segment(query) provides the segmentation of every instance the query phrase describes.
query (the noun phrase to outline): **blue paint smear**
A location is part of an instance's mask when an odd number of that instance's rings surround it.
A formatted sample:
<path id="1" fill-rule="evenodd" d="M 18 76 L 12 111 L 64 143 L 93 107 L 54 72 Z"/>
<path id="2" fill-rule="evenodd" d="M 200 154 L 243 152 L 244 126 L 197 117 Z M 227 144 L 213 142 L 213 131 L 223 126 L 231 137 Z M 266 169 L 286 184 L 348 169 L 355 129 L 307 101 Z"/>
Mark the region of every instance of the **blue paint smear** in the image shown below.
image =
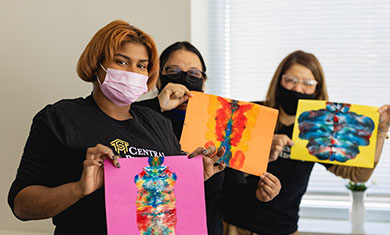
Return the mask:
<path id="1" fill-rule="evenodd" d="M 321 160 L 326 160 L 344 162 L 354 158 L 360 153 L 359 146 L 367 146 L 371 142 L 369 141 L 375 126 L 373 120 L 369 117 L 357 114 L 349 111 L 351 105 L 342 103 L 334 103 L 328 102 L 325 109 L 303 112 L 298 119 L 300 133 L 299 134 L 299 138 L 309 140 L 308 144 L 306 146 L 309 151 L 309 153 Z"/>

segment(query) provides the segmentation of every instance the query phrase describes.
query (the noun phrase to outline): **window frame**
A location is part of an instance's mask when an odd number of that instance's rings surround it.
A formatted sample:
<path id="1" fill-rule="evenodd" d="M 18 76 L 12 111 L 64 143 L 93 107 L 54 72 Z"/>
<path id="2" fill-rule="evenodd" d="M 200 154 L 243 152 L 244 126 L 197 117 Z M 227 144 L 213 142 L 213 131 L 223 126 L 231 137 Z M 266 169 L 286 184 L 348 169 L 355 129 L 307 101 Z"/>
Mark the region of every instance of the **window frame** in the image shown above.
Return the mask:
<path id="1" fill-rule="evenodd" d="M 214 69 L 217 69 L 226 71 L 231 68 L 227 69 L 223 59 L 220 61 L 213 61 L 211 55 L 216 44 L 211 44 L 209 40 L 211 32 L 215 31 L 210 26 L 211 19 L 210 15 L 216 14 L 210 9 L 213 4 L 218 4 L 218 2 L 223 2 L 223 0 L 210 1 L 206 0 L 191 0 L 191 41 L 202 53 L 205 59 L 206 64 L 208 68 L 207 72 L 210 78 L 207 82 L 206 87 L 206 92 L 227 97 L 231 94 L 227 91 L 229 88 L 229 78 L 219 82 L 223 84 L 223 85 L 214 89 L 215 83 L 213 83 L 213 64 L 216 64 Z M 340 194 L 327 195 L 323 194 L 328 199 L 319 198 L 315 192 L 309 192 L 303 197 L 301 205 L 301 214 L 302 218 L 329 218 L 332 216 L 324 216 L 324 207 L 320 205 L 326 205 L 326 209 L 330 211 L 330 214 L 338 213 L 343 210 L 343 219 L 347 219 L 347 208 L 351 202 L 348 195 L 348 191 L 346 188 L 344 193 L 340 195 Z M 377 195 L 371 195 L 368 191 L 367 202 L 368 220 L 390 220 L 388 216 L 387 217 L 382 213 L 386 213 L 390 214 L 390 201 L 383 199 L 383 196 Z M 345 205 L 340 207 L 337 203 L 331 204 L 334 202 L 333 197 L 339 198 L 338 203 Z M 218 43 L 218 46 L 229 43 L 229 41 L 223 41 Z M 378 203 L 384 207 L 384 210 L 378 209 L 378 205 L 374 203 Z M 229 52 L 228 50 L 222 50 L 221 55 L 222 56 Z M 315 204 L 318 204 L 318 206 L 313 205 L 313 199 Z M 218 67 L 222 64 L 224 68 Z M 385 146 L 390 144 L 385 142 Z M 230 0 L 226 0 L 225 2 L 230 2 Z M 331 90 L 329 94 L 333 94 Z M 221 33 L 226 33 L 226 30 Z M 387 152 L 382 154 L 387 154 L 388 150 Z"/>

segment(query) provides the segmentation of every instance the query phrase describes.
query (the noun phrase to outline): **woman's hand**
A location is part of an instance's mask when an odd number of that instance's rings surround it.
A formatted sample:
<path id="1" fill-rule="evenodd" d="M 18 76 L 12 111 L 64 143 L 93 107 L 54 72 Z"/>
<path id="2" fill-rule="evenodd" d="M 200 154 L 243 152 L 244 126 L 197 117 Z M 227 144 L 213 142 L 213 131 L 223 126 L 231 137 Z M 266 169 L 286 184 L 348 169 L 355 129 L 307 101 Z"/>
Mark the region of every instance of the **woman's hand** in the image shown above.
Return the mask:
<path id="1" fill-rule="evenodd" d="M 100 188 L 103 184 L 104 180 L 103 175 L 104 171 L 103 164 L 104 159 L 110 159 L 116 167 L 120 168 L 119 162 L 118 162 L 117 158 L 109 147 L 99 144 L 98 143 L 95 147 L 91 147 L 87 149 L 86 159 L 84 162 L 84 167 L 81 178 L 78 183 L 80 191 L 81 191 L 82 195 L 88 195 Z"/>
<path id="2" fill-rule="evenodd" d="M 225 151 L 225 147 L 220 148 L 215 155 L 216 150 L 215 146 L 211 146 L 207 148 L 200 147 L 198 148 L 188 156 L 188 158 L 192 158 L 199 155 L 202 155 L 203 160 L 204 174 L 204 181 L 208 180 L 210 178 L 215 174 L 225 169 L 226 165 L 223 161 L 219 164 L 215 166 L 213 165 L 224 155 Z"/>
<path id="3" fill-rule="evenodd" d="M 281 189 L 281 184 L 278 178 L 271 174 L 272 173 L 265 172 L 264 174 L 260 176 L 260 179 L 258 183 L 258 187 L 256 191 L 256 197 L 259 201 L 266 202 L 273 200 L 279 193 Z"/>
<path id="4" fill-rule="evenodd" d="M 160 106 L 162 112 L 167 111 L 174 109 L 180 105 L 188 100 L 192 95 L 190 92 L 184 85 L 180 84 L 172 83 L 168 83 L 163 89 L 158 96 L 158 98 Z"/>
<path id="5" fill-rule="evenodd" d="M 383 137 L 388 138 L 388 133 L 390 125 L 390 105 L 384 105 L 378 109 L 378 111 L 380 114 L 378 129 L 378 135 Z"/>
<path id="6" fill-rule="evenodd" d="M 57 187 L 47 187 L 39 185 L 30 185 L 21 190 L 16 196 L 14 200 L 14 211 L 17 216 L 22 219 L 44 219 L 56 216 L 85 196 L 90 194 L 103 186 L 103 159 L 110 159 L 119 169 L 119 164 L 111 149 L 98 143 L 95 147 L 87 148 L 86 159 L 84 162 L 84 168 L 80 180 L 76 182 L 72 182 L 56 186 Z"/>
<path id="7" fill-rule="evenodd" d="M 289 146 L 293 146 L 294 144 L 294 143 L 287 135 L 283 134 L 274 134 L 272 142 L 270 155 L 269 158 L 269 162 L 271 162 L 277 160 L 279 155 L 283 150 L 284 146 L 288 145 Z"/>

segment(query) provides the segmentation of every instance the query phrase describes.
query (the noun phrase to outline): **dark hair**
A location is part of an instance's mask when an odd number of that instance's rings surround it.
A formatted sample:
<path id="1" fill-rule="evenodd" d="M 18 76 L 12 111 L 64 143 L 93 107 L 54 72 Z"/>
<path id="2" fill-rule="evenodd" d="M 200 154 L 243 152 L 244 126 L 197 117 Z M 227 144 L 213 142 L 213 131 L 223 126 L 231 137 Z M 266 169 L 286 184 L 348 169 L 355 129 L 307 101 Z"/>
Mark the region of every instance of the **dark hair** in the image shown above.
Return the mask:
<path id="1" fill-rule="evenodd" d="M 203 58 L 201 54 L 197 48 L 193 46 L 190 42 L 186 41 L 179 41 L 174 43 L 168 47 L 161 53 L 160 58 L 160 75 L 161 73 L 163 68 L 170 56 L 173 52 L 178 50 L 182 49 L 195 53 L 198 57 L 199 58 L 202 65 L 202 72 L 206 73 L 206 66 Z"/>

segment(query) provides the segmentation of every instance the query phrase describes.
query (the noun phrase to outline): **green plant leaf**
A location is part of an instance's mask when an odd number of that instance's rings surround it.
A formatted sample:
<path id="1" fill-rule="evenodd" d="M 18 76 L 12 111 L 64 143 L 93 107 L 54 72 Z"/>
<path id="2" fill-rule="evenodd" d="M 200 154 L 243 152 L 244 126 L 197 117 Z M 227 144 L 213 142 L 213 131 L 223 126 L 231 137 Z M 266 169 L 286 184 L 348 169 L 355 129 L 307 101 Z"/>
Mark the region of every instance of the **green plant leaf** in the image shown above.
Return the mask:
<path id="1" fill-rule="evenodd" d="M 367 187 L 364 183 L 360 183 L 350 182 L 346 185 L 346 188 L 352 191 L 364 191 L 368 188 Z"/>

